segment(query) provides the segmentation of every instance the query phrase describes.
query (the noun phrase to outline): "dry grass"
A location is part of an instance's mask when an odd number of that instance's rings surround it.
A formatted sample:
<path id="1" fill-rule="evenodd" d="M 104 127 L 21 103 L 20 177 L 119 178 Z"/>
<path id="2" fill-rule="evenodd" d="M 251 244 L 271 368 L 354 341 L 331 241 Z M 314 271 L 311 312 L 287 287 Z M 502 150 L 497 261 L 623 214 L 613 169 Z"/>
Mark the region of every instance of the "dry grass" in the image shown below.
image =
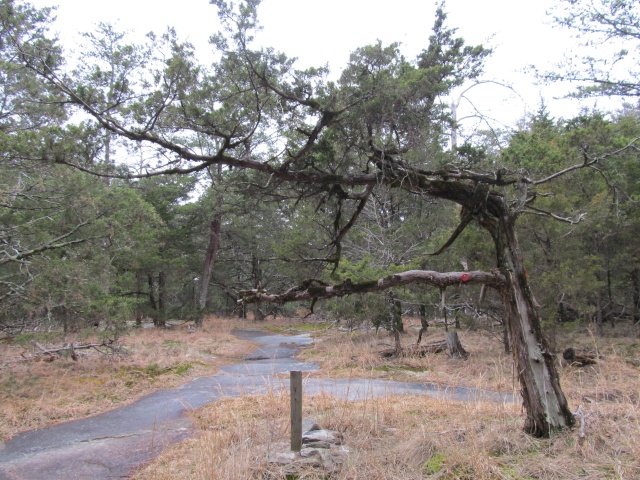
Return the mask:
<path id="1" fill-rule="evenodd" d="M 93 350 L 78 350 L 79 362 L 63 357 L 52 362 L 36 361 L 21 361 L 20 354 L 34 352 L 33 340 L 20 344 L 0 344 L 0 439 L 6 440 L 18 432 L 102 412 L 134 401 L 143 395 L 162 388 L 174 387 L 195 377 L 215 373 L 221 364 L 228 363 L 253 348 L 252 342 L 240 341 L 230 333 L 233 328 L 246 327 L 240 320 L 211 317 L 205 320 L 203 328 L 190 335 L 184 326 L 167 329 L 142 329 L 134 330 L 122 338 L 122 353 L 117 355 L 105 355 Z M 64 338 L 49 338 L 48 345 L 62 345 Z"/>
<path id="2" fill-rule="evenodd" d="M 585 437 L 581 440 L 577 430 L 556 434 L 550 439 L 534 439 L 521 432 L 523 420 L 520 406 L 470 402 L 463 403 L 418 396 L 394 396 L 351 403 L 325 395 L 304 398 L 304 414 L 325 427 L 341 431 L 351 452 L 340 472 L 329 477 L 325 473 L 311 470 L 302 473 L 296 478 L 364 479 L 368 480 L 433 478 L 442 480 L 465 479 L 640 479 L 640 407 L 638 400 L 640 389 L 639 369 L 626 356 L 638 347 L 634 339 L 595 339 L 585 334 L 568 337 L 571 343 L 566 345 L 597 349 L 604 357 L 598 365 L 584 369 L 567 366 L 561 367 L 562 383 L 574 410 L 581 403 L 587 415 Z M 140 470 L 134 479 L 214 479 L 287 478 L 265 462 L 265 454 L 276 442 L 288 442 L 288 395 L 274 392 L 268 395 L 223 400 L 192 412 L 198 429 L 194 437 L 165 451 L 158 459 Z M 468 361 L 449 360 L 443 355 L 382 361 L 370 352 L 391 340 L 372 332 L 334 335 L 324 333 L 304 356 L 321 362 L 326 376 L 373 376 L 452 383 L 483 388 L 507 390 L 512 386 L 510 358 L 500 354 L 500 342 L 472 332 L 462 333 L 462 342 L 472 355 Z M 441 338 L 437 330 L 430 338 Z"/>
<path id="3" fill-rule="evenodd" d="M 462 343 L 471 356 L 472 361 L 450 359 L 444 354 L 429 355 L 421 357 L 382 358 L 377 352 L 393 346 L 393 338 L 386 332 L 369 330 L 337 334 L 326 331 L 324 336 L 316 337 L 316 343 L 299 356 L 306 360 L 320 363 L 322 371 L 320 375 L 330 377 L 347 377 L 386 378 L 400 381 L 427 382 L 511 392 L 517 389 L 517 380 L 513 375 L 511 356 L 504 353 L 500 344 L 493 336 L 478 333 L 466 332 L 461 334 Z M 401 343 L 406 347 L 416 343 L 417 335 L 410 322 L 405 322 L 407 333 L 401 336 Z M 442 329 L 430 329 L 427 335 L 423 336 L 422 344 L 441 340 L 445 337 Z"/>
<path id="4" fill-rule="evenodd" d="M 429 478 L 452 479 L 635 479 L 640 475 L 638 439 L 638 406 L 602 405 L 593 406 L 584 441 L 580 442 L 576 432 L 566 432 L 547 440 L 536 440 L 521 432 L 521 416 L 518 406 L 483 403 L 460 403 L 417 396 L 396 396 L 353 403 L 347 403 L 329 396 L 321 395 L 305 399 L 305 415 L 315 419 L 324 427 L 337 430 L 344 434 L 350 453 L 340 472 L 330 478 L 376 480 Z M 197 436 L 169 449 L 155 461 L 138 472 L 133 478 L 138 480 L 189 479 L 215 479 L 286 478 L 277 475 L 278 469 L 265 463 L 265 455 L 271 446 L 288 440 L 288 397 L 280 393 L 263 396 L 228 399 L 198 410 L 195 414 L 198 431 Z M 310 470 L 301 474 L 298 478 L 326 478 L 323 472 Z"/>
<path id="5" fill-rule="evenodd" d="M 343 432 L 350 453 L 340 471 L 329 478 L 374 480 L 431 478 L 443 480 L 464 479 L 640 479 L 640 349 L 634 335 L 597 339 L 583 329 L 574 328 L 557 335 L 558 351 L 569 346 L 596 351 L 604 357 L 596 365 L 585 368 L 561 367 L 562 385 L 574 411 L 581 403 L 587 415 L 584 440 L 579 437 L 578 430 L 564 432 L 544 441 L 531 438 L 521 432 L 523 418 L 520 406 L 473 402 L 462 403 L 417 396 L 394 396 L 351 403 L 323 394 L 304 398 L 305 415 L 325 427 Z M 244 353 L 251 347 L 229 334 L 233 328 L 256 327 L 253 323 L 210 317 L 202 330 L 189 335 L 183 329 L 135 331 L 123 339 L 127 353 L 113 358 L 94 353 L 84 355 L 78 363 L 64 358 L 51 363 L 14 361 L 25 347 L 10 345 L 0 346 L 0 433 L 5 439 L 18 431 L 93 414 L 133 401 L 147 392 L 180 384 L 193 377 L 214 373 L 220 364 Z M 217 479 L 284 478 L 280 471 L 266 463 L 266 453 L 279 442 L 288 442 L 289 399 L 286 394 L 273 391 L 267 395 L 225 399 L 192 412 L 197 430 L 192 438 L 168 448 L 158 459 L 140 469 L 134 479 Z M 452 360 L 441 354 L 418 358 L 381 359 L 375 352 L 394 342 L 387 334 L 372 332 L 339 333 L 325 325 L 303 324 L 279 319 L 275 328 L 283 332 L 313 332 L 317 342 L 301 355 L 307 360 L 320 362 L 322 371 L 314 374 L 330 377 L 360 377 L 430 382 L 504 391 L 516 390 L 510 356 L 503 354 L 500 341 L 478 332 L 462 332 L 461 340 L 471 355 L 468 360 Z M 325 473 L 311 470 L 301 473 L 298 478 L 328 478 Z M 415 342 L 418 333 L 412 330 L 401 338 L 405 345 Z M 425 342 L 442 339 L 442 330 L 430 330 Z M 51 339 L 50 345 L 62 343 L 62 339 Z"/>

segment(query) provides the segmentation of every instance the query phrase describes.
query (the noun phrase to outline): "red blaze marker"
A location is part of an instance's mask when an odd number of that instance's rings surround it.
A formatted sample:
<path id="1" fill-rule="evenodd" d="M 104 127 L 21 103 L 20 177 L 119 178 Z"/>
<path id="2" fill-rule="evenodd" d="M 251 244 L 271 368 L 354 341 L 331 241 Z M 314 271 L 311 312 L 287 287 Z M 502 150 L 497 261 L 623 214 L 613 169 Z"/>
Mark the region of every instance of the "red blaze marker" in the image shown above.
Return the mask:
<path id="1" fill-rule="evenodd" d="M 461 280 L 462 282 L 466 282 L 470 279 L 470 275 L 467 273 L 463 273 L 461 276 Z"/>

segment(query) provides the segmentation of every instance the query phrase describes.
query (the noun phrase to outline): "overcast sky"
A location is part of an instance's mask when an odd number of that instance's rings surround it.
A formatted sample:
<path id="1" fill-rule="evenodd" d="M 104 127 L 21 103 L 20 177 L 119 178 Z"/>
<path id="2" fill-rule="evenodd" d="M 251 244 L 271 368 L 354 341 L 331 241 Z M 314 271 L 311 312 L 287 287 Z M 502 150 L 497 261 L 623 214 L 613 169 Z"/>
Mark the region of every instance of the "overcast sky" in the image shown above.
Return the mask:
<path id="1" fill-rule="evenodd" d="M 532 75 L 524 72 L 526 65 L 534 64 L 544 70 L 550 68 L 577 45 L 569 33 L 552 25 L 547 12 L 554 0 L 447 0 L 448 26 L 458 28 L 458 33 L 469 45 L 481 43 L 496 49 L 486 66 L 484 78 L 511 85 L 515 92 L 491 83 L 475 87 L 465 95 L 482 114 L 494 119 L 494 126 L 512 126 L 526 114 L 536 111 L 543 97 L 552 115 L 559 117 L 569 117 L 577 113 L 582 106 L 592 106 L 594 102 L 580 104 L 575 100 L 556 99 L 567 92 L 567 86 L 536 86 Z M 257 40 L 263 45 L 273 47 L 292 57 L 297 57 L 302 67 L 328 64 L 335 73 L 342 68 L 355 48 L 381 40 L 386 44 L 395 41 L 402 42 L 402 51 L 408 59 L 414 58 L 427 44 L 434 18 L 435 2 L 412 0 L 379 1 L 373 0 L 325 0 L 318 2 L 303 0 L 263 0 L 259 10 L 259 19 L 264 28 Z M 180 37 L 191 41 L 204 56 L 208 48 L 207 40 L 217 27 L 216 8 L 206 0 L 186 0 L 166 2 L 155 0 L 31 0 L 36 7 L 59 5 L 55 28 L 67 48 L 77 44 L 76 33 L 91 30 L 100 21 L 116 23 L 122 28 L 133 30 L 142 34 L 149 31 L 162 32 L 168 25 L 175 27 Z M 472 114 L 470 103 L 464 98 L 461 102 L 460 117 Z M 465 125 L 468 131 L 473 128 L 473 121 L 469 119 Z M 599 101 L 602 108 L 613 105 Z"/>

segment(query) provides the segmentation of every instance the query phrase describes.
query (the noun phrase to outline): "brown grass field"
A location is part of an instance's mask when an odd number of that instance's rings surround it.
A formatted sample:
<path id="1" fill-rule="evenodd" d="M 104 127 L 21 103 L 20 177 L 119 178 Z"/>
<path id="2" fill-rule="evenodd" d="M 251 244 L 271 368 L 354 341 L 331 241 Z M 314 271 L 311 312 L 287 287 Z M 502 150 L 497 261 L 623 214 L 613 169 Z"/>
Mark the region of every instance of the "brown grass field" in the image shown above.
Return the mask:
<path id="1" fill-rule="evenodd" d="M 523 415 L 520 405 L 439 400 L 421 396 L 394 396 L 351 403 L 322 394 L 304 398 L 304 414 L 326 428 L 342 431 L 350 453 L 339 471 L 333 474 L 311 469 L 289 477 L 265 462 L 265 453 L 274 443 L 289 441 L 289 395 L 275 391 L 265 395 L 222 400 L 191 412 L 197 430 L 191 438 L 167 448 L 158 459 L 138 469 L 134 479 L 269 479 L 274 478 L 399 479 L 640 479 L 640 348 L 635 332 L 609 331 L 604 339 L 594 338 L 585 326 L 573 325 L 559 330 L 555 339 L 559 352 L 568 346 L 595 351 L 603 358 L 589 367 L 560 366 L 562 386 L 574 411 L 581 405 L 587 417 L 582 438 L 579 428 L 553 435 L 550 439 L 534 439 L 522 433 Z M 115 358 L 93 353 L 75 362 L 66 359 L 53 362 L 20 362 L 15 359 L 23 345 L 2 345 L 0 423 L 5 439 L 18 431 L 92 414 L 132 401 L 151 390 L 176 385 L 192 377 L 212 373 L 223 362 L 228 362 L 250 348 L 230 335 L 231 328 L 256 327 L 256 323 L 210 317 L 202 330 L 190 335 L 180 329 L 135 331 L 123 339 L 127 353 Z M 320 362 L 321 370 L 313 375 L 331 377 L 374 377 L 518 392 L 510 356 L 503 353 L 499 339 L 487 332 L 462 330 L 459 337 L 471 356 L 466 360 L 451 359 L 440 353 L 421 358 L 382 359 L 375 353 L 393 342 L 387 333 L 373 331 L 339 332 L 325 324 L 309 324 L 280 320 L 260 325 L 286 332 L 310 332 L 316 343 L 300 354 L 301 359 Z M 401 337 L 405 346 L 414 342 L 418 336 L 409 319 L 404 322 L 409 332 Z M 430 330 L 425 342 L 443 338 L 441 329 Z"/>
<path id="2" fill-rule="evenodd" d="M 6 440 L 19 432 L 91 415 L 131 403 L 143 395 L 159 389 L 175 387 L 192 378 L 215 373 L 221 364 L 232 362 L 255 347 L 251 342 L 241 341 L 230 333 L 232 329 L 242 325 L 231 319 L 211 318 L 196 333 L 188 333 L 185 325 L 168 329 L 135 329 L 119 339 L 121 353 L 113 354 L 103 348 L 101 353 L 94 349 L 78 350 L 79 361 L 73 361 L 68 354 L 51 362 L 46 362 L 44 356 L 24 361 L 40 351 L 33 345 L 36 340 L 45 348 L 60 346 L 66 342 L 91 343 L 97 341 L 93 333 L 82 337 L 82 342 L 70 336 L 66 339 L 57 334 L 37 335 L 24 335 L 11 342 L 0 342 L 0 440 Z"/>

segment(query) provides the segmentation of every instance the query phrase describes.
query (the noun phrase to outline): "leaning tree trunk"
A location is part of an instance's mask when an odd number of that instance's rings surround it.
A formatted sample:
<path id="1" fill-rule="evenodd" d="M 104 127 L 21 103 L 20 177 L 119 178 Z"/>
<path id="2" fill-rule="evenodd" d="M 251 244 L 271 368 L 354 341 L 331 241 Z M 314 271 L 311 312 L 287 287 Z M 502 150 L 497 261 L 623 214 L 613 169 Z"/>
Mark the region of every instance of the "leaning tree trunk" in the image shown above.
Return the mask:
<path id="1" fill-rule="evenodd" d="M 200 285 L 199 300 L 199 308 L 204 309 L 207 303 L 208 289 L 214 264 L 216 260 L 219 244 L 219 240 L 222 217 L 222 213 L 217 213 L 210 224 L 209 241 L 207 251 L 205 257 L 203 271 Z M 197 324 L 201 325 L 203 319 L 199 318 Z"/>
<path id="2" fill-rule="evenodd" d="M 505 205 L 505 212 L 500 218 L 485 216 L 482 223 L 491 233 L 495 242 L 499 268 L 505 277 L 507 285 L 502 288 L 502 297 L 506 312 L 514 359 L 519 378 L 526 416 L 524 429 L 527 433 L 537 437 L 548 437 L 551 431 L 571 427 L 575 421 L 560 385 L 554 357 L 549 350 L 546 340 L 542 332 L 538 307 L 530 290 L 515 231 L 515 216 L 508 213 Z"/>

